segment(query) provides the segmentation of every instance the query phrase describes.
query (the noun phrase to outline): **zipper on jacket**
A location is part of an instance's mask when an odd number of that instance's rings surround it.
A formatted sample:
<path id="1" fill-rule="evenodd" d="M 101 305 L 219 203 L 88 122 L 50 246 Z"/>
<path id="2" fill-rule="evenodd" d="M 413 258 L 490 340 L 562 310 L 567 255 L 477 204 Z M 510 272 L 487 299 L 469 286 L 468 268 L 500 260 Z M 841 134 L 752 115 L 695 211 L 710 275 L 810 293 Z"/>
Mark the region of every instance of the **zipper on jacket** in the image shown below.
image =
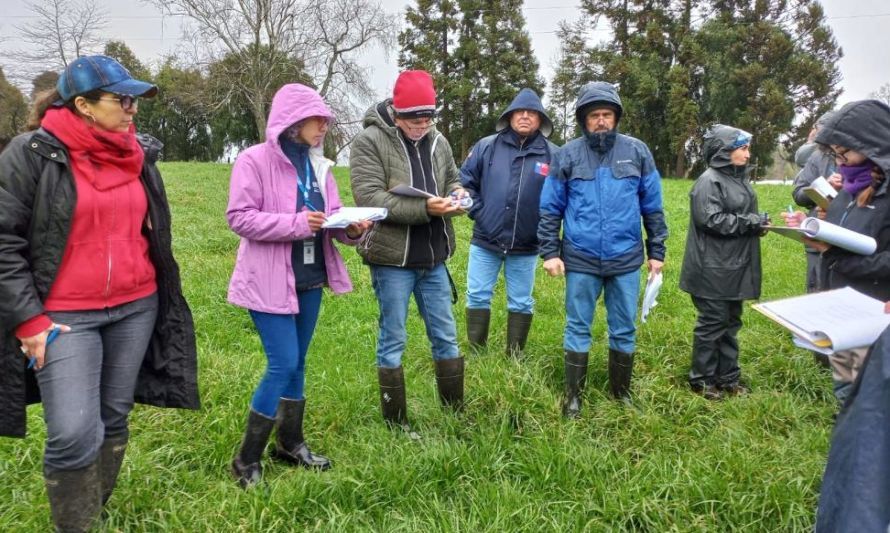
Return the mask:
<path id="1" fill-rule="evenodd" d="M 425 191 L 427 185 L 425 172 L 423 168 L 422 159 L 419 153 L 419 144 L 422 140 L 420 141 L 413 141 L 416 158 L 418 161 L 419 167 L 421 171 L 421 175 L 423 182 L 423 187 Z M 435 252 L 431 241 L 432 235 L 430 235 L 430 240 L 428 240 L 428 247 L 431 254 L 431 265 L 435 263 Z M 432 175 L 436 191 L 436 195 L 438 196 L 438 185 L 434 177 Z M 431 168 L 432 166 L 432 150 L 430 154 L 431 160 Z M 446 236 L 446 242 L 447 240 L 447 234 Z"/>
<path id="2" fill-rule="evenodd" d="M 413 187 L 413 172 L 411 168 L 411 159 L 404 142 L 399 136 L 399 132 L 396 132 L 396 138 L 400 146 L 401 146 L 406 157 L 406 162 L 408 166 L 408 185 Z M 403 257 L 400 267 L 406 267 L 410 243 L 410 225 L 406 225 L 407 229 Z"/>
<path id="3" fill-rule="evenodd" d="M 110 292 L 112 277 L 112 269 L 113 267 L 111 229 L 115 227 L 116 221 L 116 209 L 117 203 L 112 197 L 111 223 L 108 231 L 106 235 L 107 265 L 107 275 L 105 293 L 106 306 L 110 297 Z"/>
<path id="4" fill-rule="evenodd" d="M 512 233 L 512 238 L 510 247 L 511 251 L 515 246 L 516 232 L 518 221 L 518 208 L 521 203 L 521 193 L 527 154 L 522 156 L 521 172 L 520 173 L 516 205 L 514 208 L 514 221 Z M 522 148 L 525 141 L 520 143 L 520 151 Z"/>
<path id="5" fill-rule="evenodd" d="M 435 151 L 441 135 L 437 135 L 431 145 L 430 158 L 431 156 L 431 170 L 433 179 L 437 189 L 437 196 L 438 194 L 438 182 L 435 175 Z M 443 262 L 449 258 L 452 254 L 452 250 L 447 232 L 447 226 L 443 216 L 443 226 L 442 226 L 446 244 L 446 257 Z"/>

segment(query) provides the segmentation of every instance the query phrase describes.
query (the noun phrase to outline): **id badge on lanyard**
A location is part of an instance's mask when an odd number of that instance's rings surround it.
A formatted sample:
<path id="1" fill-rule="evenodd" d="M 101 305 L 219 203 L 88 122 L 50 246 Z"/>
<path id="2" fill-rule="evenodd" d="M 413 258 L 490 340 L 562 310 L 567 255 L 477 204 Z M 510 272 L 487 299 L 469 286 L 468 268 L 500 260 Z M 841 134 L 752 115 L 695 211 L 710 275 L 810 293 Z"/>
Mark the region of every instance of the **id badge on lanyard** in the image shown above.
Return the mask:
<path id="1" fill-rule="evenodd" d="M 307 239 L 303 241 L 303 264 L 307 265 L 311 265 L 315 263 L 315 239 Z"/>

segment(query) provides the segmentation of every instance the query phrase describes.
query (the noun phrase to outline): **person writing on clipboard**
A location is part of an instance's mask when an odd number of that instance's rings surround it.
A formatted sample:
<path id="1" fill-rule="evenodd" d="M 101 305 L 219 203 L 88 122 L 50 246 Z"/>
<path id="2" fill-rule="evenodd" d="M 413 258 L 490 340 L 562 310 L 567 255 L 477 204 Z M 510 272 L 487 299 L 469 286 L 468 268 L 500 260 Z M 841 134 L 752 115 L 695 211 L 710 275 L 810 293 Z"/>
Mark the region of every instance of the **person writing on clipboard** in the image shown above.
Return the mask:
<path id="1" fill-rule="evenodd" d="M 862 293 L 882 301 L 890 300 L 890 198 L 886 176 L 890 168 L 890 107 L 878 100 L 864 100 L 846 104 L 823 124 L 816 136 L 816 142 L 827 152 L 834 156 L 839 172 L 843 177 L 843 185 L 837 196 L 829 205 L 825 221 L 876 239 L 876 251 L 869 255 L 858 254 L 820 241 L 805 238 L 805 243 L 821 253 L 819 286 L 823 291 L 849 286 Z M 843 405 L 867 352 L 863 349 L 836 352 L 829 357 L 832 369 L 835 397 Z M 799 211 L 783 215 L 788 226 L 799 226 L 806 217 L 805 213 Z"/>
<path id="2" fill-rule="evenodd" d="M 352 287 L 344 262 L 332 240 L 353 245 L 370 226 L 369 222 L 354 223 L 343 229 L 322 229 L 325 219 L 342 208 L 332 170 L 333 162 L 322 156 L 323 141 L 334 116 L 316 90 L 300 84 L 288 84 L 279 89 L 273 99 L 264 141 L 240 153 L 232 171 L 229 200 L 226 216 L 230 227 L 241 239 L 235 266 L 229 286 L 228 302 L 247 309 L 260 337 L 268 361 L 266 370 L 252 397 L 241 446 L 231 465 L 232 474 L 243 488 L 256 484 L 262 476 L 260 460 L 273 427 L 277 430 L 273 457 L 296 466 L 324 471 L 332 465 L 327 458 L 311 452 L 304 439 L 303 422 L 306 402 L 304 392 L 306 357 L 320 312 L 323 287 L 327 287 L 335 294 L 350 292 Z"/>
<path id="3" fill-rule="evenodd" d="M 459 176 L 448 141 L 435 128 L 436 96 L 432 78 L 426 71 L 410 70 L 401 73 L 395 83 L 393 97 L 370 107 L 363 120 L 364 129 L 355 138 L 351 147 L 350 172 L 354 200 L 359 207 L 386 207 L 388 217 L 377 224 L 359 243 L 358 252 L 370 267 L 372 283 L 379 306 L 379 329 L 376 352 L 382 414 L 385 422 L 409 430 L 402 358 L 406 343 L 406 324 L 409 300 L 413 293 L 431 344 L 439 396 L 442 404 L 460 408 L 463 402 L 464 360 L 460 355 L 452 307 L 453 288 L 445 263 L 455 251 L 455 238 L 450 217 L 465 213 L 460 203 L 467 195 L 460 185 Z M 392 188 L 409 186 L 433 195 L 428 198 L 394 194 Z"/>

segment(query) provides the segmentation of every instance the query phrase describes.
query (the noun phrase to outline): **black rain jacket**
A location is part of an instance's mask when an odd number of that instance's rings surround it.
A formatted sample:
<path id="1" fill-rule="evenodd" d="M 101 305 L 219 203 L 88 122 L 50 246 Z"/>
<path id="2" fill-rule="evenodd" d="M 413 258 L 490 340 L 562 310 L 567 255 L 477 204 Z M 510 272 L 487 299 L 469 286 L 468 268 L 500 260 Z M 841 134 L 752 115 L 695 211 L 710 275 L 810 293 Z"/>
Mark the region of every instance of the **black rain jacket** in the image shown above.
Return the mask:
<path id="1" fill-rule="evenodd" d="M 745 167 L 733 166 L 730 161 L 731 145 L 740 130 L 729 126 L 717 125 L 705 136 L 704 155 L 710 166 L 697 180 L 690 193 L 690 206 L 691 216 L 680 280 L 680 288 L 694 296 L 701 298 L 733 301 L 760 298 L 762 273 L 759 237 L 762 231 L 756 195 L 749 181 Z"/>
<path id="2" fill-rule="evenodd" d="M 39 402 L 39 392 L 33 371 L 26 368 L 27 359 L 22 354 L 13 330 L 21 323 L 44 312 L 42 303 L 48 294 L 59 268 L 67 242 L 76 201 L 76 190 L 67 151 L 61 142 L 44 129 L 19 135 L 13 139 L 0 156 L 0 436 L 23 437 L 26 432 L 26 404 Z M 143 230 L 148 237 L 150 257 L 156 269 L 159 307 L 155 329 L 140 371 L 135 396 L 137 402 L 158 406 L 197 409 L 199 405 L 195 335 L 192 315 L 182 293 L 178 266 L 173 257 L 171 245 L 171 216 L 162 180 L 156 164 L 162 146 L 158 139 L 140 134 L 139 141 L 146 155 L 140 178 L 147 194 L 149 223 Z"/>

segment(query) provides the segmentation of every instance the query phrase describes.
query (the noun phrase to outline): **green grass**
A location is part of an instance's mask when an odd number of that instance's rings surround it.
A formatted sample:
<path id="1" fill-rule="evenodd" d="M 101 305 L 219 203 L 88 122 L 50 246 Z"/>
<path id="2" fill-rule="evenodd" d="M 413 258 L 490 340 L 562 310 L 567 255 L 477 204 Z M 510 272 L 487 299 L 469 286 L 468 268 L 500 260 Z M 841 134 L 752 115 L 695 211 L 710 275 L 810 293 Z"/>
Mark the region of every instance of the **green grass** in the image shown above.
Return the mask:
<path id="1" fill-rule="evenodd" d="M 229 169 L 226 165 L 171 163 L 162 165 L 173 210 L 176 254 L 182 269 L 184 288 L 196 319 L 203 409 L 195 412 L 137 406 L 131 418 L 132 440 L 105 525 L 108 531 L 354 531 L 371 530 L 430 531 L 811 531 L 830 433 L 833 404 L 828 375 L 814 365 L 810 354 L 794 348 L 784 331 L 749 309 L 740 335 L 742 372 L 754 390 L 750 396 L 712 404 L 688 392 L 685 385 L 695 313 L 688 296 L 677 288 L 688 217 L 688 181 L 664 181 L 667 219 L 671 231 L 663 292 L 649 323 L 640 326 L 634 384 L 636 410 L 623 408 L 608 398 L 603 310 L 599 308 L 583 415 L 579 421 L 565 421 L 559 414 L 563 386 L 562 345 L 564 279 L 549 279 L 539 268 L 536 289 L 537 309 L 525 360 L 516 363 L 503 356 L 506 312 L 502 285 L 496 291 L 489 348 L 467 358 L 466 412 L 455 416 L 438 406 L 428 345 L 417 312 L 411 313 L 405 358 L 409 413 L 423 437 L 419 443 L 386 428 L 380 417 L 374 361 L 377 309 L 367 270 L 353 250 L 342 247 L 356 290 L 349 295 L 325 298 L 307 366 L 307 438 L 314 449 L 333 458 L 334 470 L 314 474 L 267 461 L 264 484 L 245 493 L 229 478 L 228 463 L 239 442 L 250 396 L 264 367 L 264 355 L 246 311 L 227 304 L 224 298 L 237 244 L 224 219 Z M 40 406 L 30 408 L 27 440 L 0 439 L 0 531 L 47 531 L 52 527 L 40 470 L 44 434 Z M 771 235 L 763 240 L 765 300 L 792 295 L 803 290 L 805 259 L 799 244 Z M 464 287 L 470 221 L 457 219 L 459 250 L 449 265 L 461 293 Z M 789 203 L 789 186 L 759 186 L 760 207 L 776 215 Z M 352 206 L 346 172 L 338 168 L 341 195 Z M 463 295 L 454 309 L 463 338 Z"/>

